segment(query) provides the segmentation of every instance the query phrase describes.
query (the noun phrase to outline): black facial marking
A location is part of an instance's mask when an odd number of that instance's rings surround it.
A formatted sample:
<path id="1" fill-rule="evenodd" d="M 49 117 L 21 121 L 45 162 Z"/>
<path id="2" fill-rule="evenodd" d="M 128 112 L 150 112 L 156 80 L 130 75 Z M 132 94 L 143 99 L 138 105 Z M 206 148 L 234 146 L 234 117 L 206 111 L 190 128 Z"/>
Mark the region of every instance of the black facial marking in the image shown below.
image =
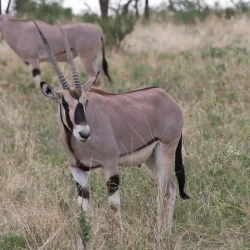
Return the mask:
<path id="1" fill-rule="evenodd" d="M 32 71 L 33 77 L 38 76 L 36 75 L 40 75 L 41 72 L 40 69 L 34 68 Z"/>
<path id="2" fill-rule="evenodd" d="M 62 109 L 60 105 L 60 117 L 62 124 L 63 124 L 66 135 L 67 143 L 69 147 L 69 149 L 73 154 L 73 151 L 71 143 L 72 131 L 70 130 L 69 129 L 64 123 L 62 117 Z"/>
<path id="3" fill-rule="evenodd" d="M 28 65 L 30 64 L 26 61 L 23 62 L 27 65 Z"/>
<path id="4" fill-rule="evenodd" d="M 111 177 L 110 178 L 108 182 L 107 181 L 108 195 L 110 196 L 114 194 L 119 188 L 119 175 L 115 175 Z"/>
<path id="5" fill-rule="evenodd" d="M 71 131 L 73 129 L 73 125 L 70 119 L 69 110 L 69 106 L 67 102 L 65 100 L 63 96 L 62 100 L 62 104 L 65 111 L 66 118 L 67 124 Z"/>
<path id="6" fill-rule="evenodd" d="M 88 188 L 84 187 L 80 187 L 82 186 L 77 182 L 76 183 L 78 196 L 82 197 L 82 198 L 90 200 L 89 199 L 89 192 Z"/>
<path id="7" fill-rule="evenodd" d="M 82 104 L 80 103 L 78 103 L 75 110 L 75 116 L 74 118 L 75 124 L 80 125 L 86 124 L 86 119 L 84 109 Z"/>

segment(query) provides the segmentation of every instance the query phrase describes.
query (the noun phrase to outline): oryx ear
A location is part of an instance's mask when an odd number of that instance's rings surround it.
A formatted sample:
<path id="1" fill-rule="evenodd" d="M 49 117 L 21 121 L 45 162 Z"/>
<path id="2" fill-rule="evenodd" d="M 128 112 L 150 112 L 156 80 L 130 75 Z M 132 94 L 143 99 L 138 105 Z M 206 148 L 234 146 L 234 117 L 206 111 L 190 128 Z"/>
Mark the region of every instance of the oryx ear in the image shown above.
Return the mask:
<path id="1" fill-rule="evenodd" d="M 40 88 L 41 86 L 42 91 L 45 96 L 50 98 L 54 101 L 58 103 L 61 103 L 61 99 L 62 99 L 60 95 L 56 92 L 52 86 L 43 81 L 43 82 L 40 83 Z"/>
<path id="2" fill-rule="evenodd" d="M 97 80 L 100 73 L 100 72 L 99 70 L 96 76 L 89 79 L 83 86 L 84 87 L 82 87 L 85 92 L 88 92 L 92 87 L 92 86 Z"/>

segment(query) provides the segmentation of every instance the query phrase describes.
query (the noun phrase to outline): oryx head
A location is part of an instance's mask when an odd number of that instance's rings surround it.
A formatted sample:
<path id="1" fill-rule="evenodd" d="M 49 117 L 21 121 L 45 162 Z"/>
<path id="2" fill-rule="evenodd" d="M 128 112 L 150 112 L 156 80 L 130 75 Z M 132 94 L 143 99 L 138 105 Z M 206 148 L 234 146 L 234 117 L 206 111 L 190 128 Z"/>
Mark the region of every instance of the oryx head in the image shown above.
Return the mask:
<path id="1" fill-rule="evenodd" d="M 59 26 L 61 31 L 68 60 L 72 73 L 74 84 L 74 88 L 70 88 L 65 78 L 60 69 L 56 59 L 44 35 L 38 26 L 34 20 L 34 22 L 44 43 L 48 53 L 51 61 L 55 69 L 60 81 L 63 89 L 59 91 L 55 91 L 54 88 L 44 81 L 40 84 L 43 94 L 59 104 L 61 112 L 61 117 L 62 121 L 67 128 L 72 131 L 74 135 L 78 141 L 87 141 L 90 137 L 90 128 L 87 121 L 85 114 L 87 104 L 88 100 L 88 93 L 92 86 L 96 81 L 98 77 L 99 73 L 98 71 L 97 76 L 90 79 L 82 86 L 78 75 L 76 69 L 70 49 L 66 35 L 63 30 L 59 22 Z"/>

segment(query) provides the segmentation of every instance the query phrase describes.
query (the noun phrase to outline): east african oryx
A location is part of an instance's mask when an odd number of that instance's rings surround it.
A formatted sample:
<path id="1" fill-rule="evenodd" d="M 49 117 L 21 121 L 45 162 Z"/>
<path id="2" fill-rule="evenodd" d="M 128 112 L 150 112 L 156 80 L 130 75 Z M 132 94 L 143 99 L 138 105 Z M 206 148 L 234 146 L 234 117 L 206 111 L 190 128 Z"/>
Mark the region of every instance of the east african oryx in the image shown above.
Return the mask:
<path id="1" fill-rule="evenodd" d="M 5 14 L 0 16 L 0 28 L 3 37 L 7 43 L 12 49 L 24 62 L 32 67 L 32 72 L 35 82 L 40 83 L 40 62 L 48 60 L 48 56 L 43 44 L 34 26 L 33 22 L 26 20 L 21 20 L 15 19 L 10 16 Z M 98 56 L 100 51 L 102 50 L 103 61 L 102 62 L 103 70 L 109 80 L 111 80 L 108 71 L 108 65 L 105 57 L 104 38 L 102 31 L 98 26 L 88 23 L 75 23 L 77 24 L 65 25 L 63 26 L 68 39 L 73 57 L 79 56 L 85 67 L 89 79 L 99 71 L 99 61 Z M 49 41 L 50 46 L 58 61 L 67 61 L 65 50 L 61 39 L 59 27 L 40 21 L 37 22 Z"/>
<path id="2" fill-rule="evenodd" d="M 169 177 L 174 164 L 179 186 L 179 191 L 181 198 L 186 199 L 190 198 L 184 193 L 185 175 L 182 160 L 182 139 L 183 117 L 180 107 L 163 89 L 156 87 L 143 88 L 118 94 L 114 94 L 91 88 L 98 77 L 93 77 L 82 86 L 80 82 L 63 28 L 59 26 L 61 30 L 64 44 L 74 81 L 74 88 L 70 88 L 60 69 L 47 40 L 37 24 L 35 23 L 49 55 L 51 61 L 56 71 L 62 86 L 62 90 L 57 91 L 45 81 L 40 84 L 43 94 L 59 104 L 60 137 L 71 168 L 72 173 L 78 189 L 78 200 L 86 214 L 89 208 L 89 195 L 87 175 L 88 171 L 98 168 L 103 168 L 104 173 L 107 184 L 109 204 L 114 211 L 114 217 L 120 219 L 119 170 L 119 166 L 130 166 L 145 163 L 158 182 L 159 189 L 158 200 L 158 223 L 160 224 L 163 218 L 169 227 L 171 226 L 176 196 L 176 185 Z"/>

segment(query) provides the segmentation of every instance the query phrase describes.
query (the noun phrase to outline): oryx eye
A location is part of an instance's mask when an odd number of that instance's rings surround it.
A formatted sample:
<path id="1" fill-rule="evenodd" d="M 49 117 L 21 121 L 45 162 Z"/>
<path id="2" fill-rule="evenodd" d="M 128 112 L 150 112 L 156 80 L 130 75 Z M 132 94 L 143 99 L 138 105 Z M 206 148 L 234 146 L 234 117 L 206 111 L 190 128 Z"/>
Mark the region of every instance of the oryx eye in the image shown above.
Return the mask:
<path id="1" fill-rule="evenodd" d="M 87 100 L 85 106 L 86 107 L 89 101 L 90 100 Z"/>

